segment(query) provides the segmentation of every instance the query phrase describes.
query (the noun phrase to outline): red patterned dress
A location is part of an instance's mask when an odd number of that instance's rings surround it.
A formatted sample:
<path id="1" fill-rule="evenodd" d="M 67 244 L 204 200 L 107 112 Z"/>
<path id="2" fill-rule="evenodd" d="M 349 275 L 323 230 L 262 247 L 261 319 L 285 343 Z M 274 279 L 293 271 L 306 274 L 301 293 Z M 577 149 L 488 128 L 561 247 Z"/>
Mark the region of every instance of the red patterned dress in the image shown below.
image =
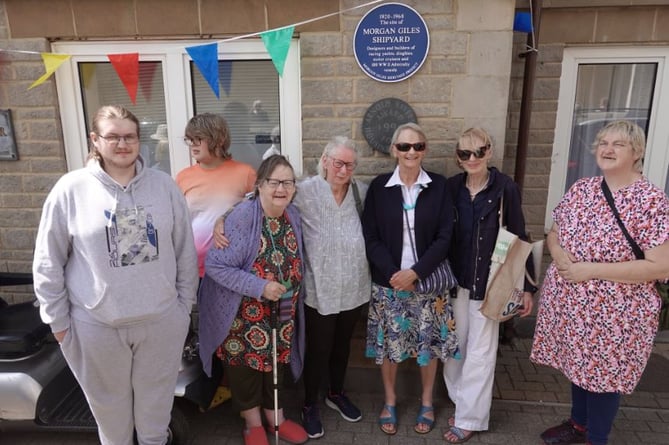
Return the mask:
<path id="1" fill-rule="evenodd" d="M 301 261 L 299 257 L 298 244 L 293 230 L 285 214 L 277 218 L 264 217 L 259 252 L 251 272 L 260 277 L 270 280 L 282 282 L 289 291 L 280 299 L 277 332 L 277 362 L 286 364 L 290 362 L 290 348 L 294 327 L 295 314 L 301 282 Z M 259 299 L 243 296 L 238 313 L 233 322 L 228 335 L 217 351 L 217 356 L 226 364 L 233 366 L 246 366 L 258 371 L 267 372 L 272 371 L 271 302 L 263 298 Z"/>
<path id="2" fill-rule="evenodd" d="M 653 282 L 635 283 L 621 283 L 597 279 L 581 282 L 569 282 L 559 277 L 556 266 L 551 262 L 544 279 L 531 356 L 533 362 L 557 368 L 574 384 L 591 392 L 608 392 L 631 393 L 637 385 L 649 358 L 658 324 L 658 316 L 661 303 Z M 601 191 L 601 177 L 579 179 L 563 197 L 553 212 L 553 218 L 558 228 L 558 239 L 562 248 L 574 255 L 579 261 L 596 262 L 622 262 L 636 259 Z M 669 238 L 669 201 L 663 191 L 654 186 L 646 178 L 642 178 L 613 194 L 615 204 L 627 229 L 632 237 L 644 251 L 662 244 Z"/>

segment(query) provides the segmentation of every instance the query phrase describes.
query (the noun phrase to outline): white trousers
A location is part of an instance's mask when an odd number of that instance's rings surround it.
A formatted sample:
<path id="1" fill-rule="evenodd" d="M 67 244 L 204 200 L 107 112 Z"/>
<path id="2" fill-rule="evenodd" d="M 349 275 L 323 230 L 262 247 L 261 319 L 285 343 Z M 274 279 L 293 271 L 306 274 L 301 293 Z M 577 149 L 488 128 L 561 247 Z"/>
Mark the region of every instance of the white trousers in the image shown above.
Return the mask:
<path id="1" fill-rule="evenodd" d="M 456 330 L 460 343 L 460 351 L 462 358 L 458 360 L 450 359 L 444 362 L 443 375 L 449 396 L 456 406 L 455 415 L 455 425 L 460 428 L 471 431 L 483 431 L 488 429 L 492 397 L 499 332 L 499 322 L 490 320 L 483 316 L 479 310 L 482 301 L 469 300 L 469 290 L 458 288 L 457 298 L 452 300 Z"/>

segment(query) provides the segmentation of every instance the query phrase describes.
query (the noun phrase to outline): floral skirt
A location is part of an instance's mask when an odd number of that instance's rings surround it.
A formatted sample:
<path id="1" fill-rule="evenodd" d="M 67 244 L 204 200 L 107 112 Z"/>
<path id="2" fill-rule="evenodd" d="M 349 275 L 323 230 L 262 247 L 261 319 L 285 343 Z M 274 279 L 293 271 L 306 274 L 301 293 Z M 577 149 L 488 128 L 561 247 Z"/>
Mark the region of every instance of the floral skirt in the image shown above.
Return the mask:
<path id="1" fill-rule="evenodd" d="M 416 359 L 419 366 L 427 366 L 433 358 L 445 360 L 451 357 L 459 360 L 460 354 L 452 308 L 448 297 L 422 294 L 408 291 L 397 291 L 373 283 L 367 328 L 366 357 L 375 359 L 376 364 L 381 365 L 384 359 L 397 363 L 412 357 Z"/>

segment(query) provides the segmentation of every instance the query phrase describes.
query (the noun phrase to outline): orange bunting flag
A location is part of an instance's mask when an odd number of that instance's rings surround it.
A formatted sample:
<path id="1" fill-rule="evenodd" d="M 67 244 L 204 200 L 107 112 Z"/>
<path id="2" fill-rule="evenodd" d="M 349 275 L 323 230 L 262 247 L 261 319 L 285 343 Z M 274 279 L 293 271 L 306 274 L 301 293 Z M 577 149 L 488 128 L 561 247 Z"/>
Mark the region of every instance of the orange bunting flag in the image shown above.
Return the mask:
<path id="1" fill-rule="evenodd" d="M 28 88 L 29 90 L 41 84 L 47 80 L 60 66 L 64 62 L 72 56 L 64 54 L 41 53 L 46 72 L 38 79 Z"/>
<path id="2" fill-rule="evenodd" d="M 139 53 L 129 53 L 127 54 L 108 54 L 107 56 L 126 89 L 133 104 L 136 105 L 136 98 L 138 89 L 139 77 Z"/>

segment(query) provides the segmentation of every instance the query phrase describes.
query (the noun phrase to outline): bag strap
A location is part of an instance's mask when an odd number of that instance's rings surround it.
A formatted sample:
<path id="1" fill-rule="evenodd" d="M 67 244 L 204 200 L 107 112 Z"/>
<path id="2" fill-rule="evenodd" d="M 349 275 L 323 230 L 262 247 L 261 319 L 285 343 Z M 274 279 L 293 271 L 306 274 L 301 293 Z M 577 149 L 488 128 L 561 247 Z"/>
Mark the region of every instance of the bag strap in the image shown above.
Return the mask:
<path id="1" fill-rule="evenodd" d="M 409 237 L 413 255 L 414 259 L 414 262 L 417 262 L 417 255 L 414 243 L 413 237 L 410 230 L 410 226 L 408 216 L 408 212 L 405 208 L 403 211 L 405 218 L 406 223 L 407 225 L 407 229 L 409 233 Z"/>
<path id="2" fill-rule="evenodd" d="M 500 201 L 499 220 L 499 227 L 502 228 L 503 226 L 503 203 L 504 191 L 502 191 L 502 193 L 500 197 Z"/>
<path id="3" fill-rule="evenodd" d="M 353 178 L 351 181 L 351 185 L 357 211 L 360 217 L 362 217 L 363 208 L 361 199 L 357 183 Z"/>
<path id="4" fill-rule="evenodd" d="M 632 249 L 637 259 L 645 259 L 645 255 L 639 246 L 630 235 L 621 219 L 616 207 L 610 190 L 604 178 L 602 178 L 601 188 L 608 204 L 612 211 L 624 235 Z"/>

